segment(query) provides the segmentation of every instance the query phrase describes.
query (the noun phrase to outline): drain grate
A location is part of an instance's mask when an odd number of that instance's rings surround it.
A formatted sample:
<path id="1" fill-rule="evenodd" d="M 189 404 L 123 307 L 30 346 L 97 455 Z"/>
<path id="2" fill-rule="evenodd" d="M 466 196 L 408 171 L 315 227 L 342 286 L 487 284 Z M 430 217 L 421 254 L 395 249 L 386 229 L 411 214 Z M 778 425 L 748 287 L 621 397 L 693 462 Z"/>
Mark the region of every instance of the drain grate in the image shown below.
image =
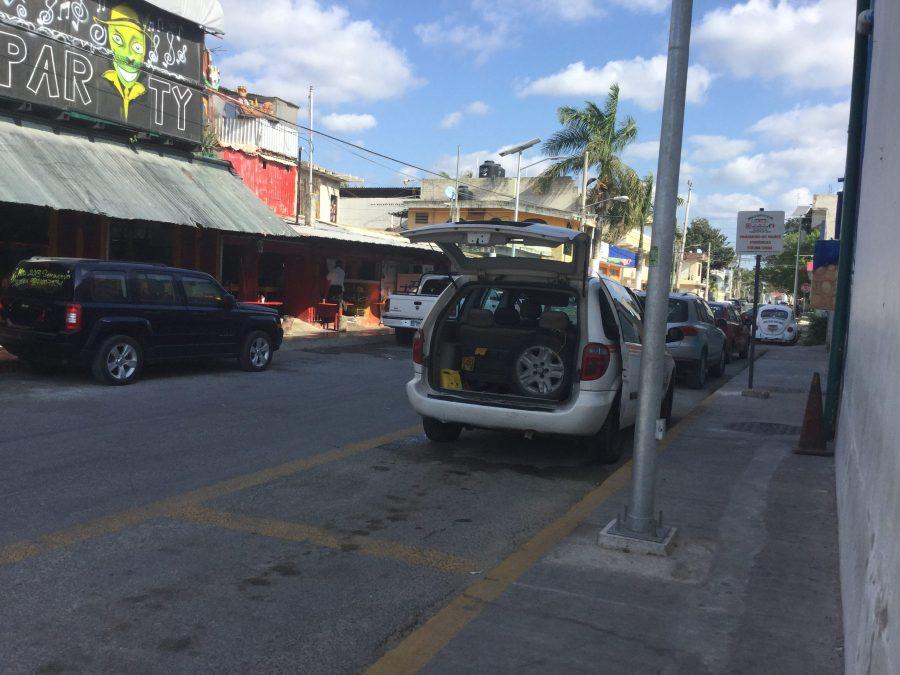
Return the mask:
<path id="1" fill-rule="evenodd" d="M 770 435 L 798 435 L 801 431 L 801 427 L 793 425 L 765 422 L 733 422 L 726 425 L 729 430 Z"/>

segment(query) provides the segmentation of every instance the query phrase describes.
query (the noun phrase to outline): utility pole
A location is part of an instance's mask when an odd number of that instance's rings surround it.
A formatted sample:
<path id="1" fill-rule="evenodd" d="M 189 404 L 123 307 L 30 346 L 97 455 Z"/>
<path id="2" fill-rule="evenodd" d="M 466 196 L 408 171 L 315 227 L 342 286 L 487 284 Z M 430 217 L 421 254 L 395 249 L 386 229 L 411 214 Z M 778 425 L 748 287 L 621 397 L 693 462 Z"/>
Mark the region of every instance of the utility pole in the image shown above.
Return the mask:
<path id="1" fill-rule="evenodd" d="M 673 290 L 678 290 L 683 263 L 685 249 L 686 237 L 689 220 L 689 214 L 691 201 L 692 187 L 692 180 L 687 180 L 688 192 L 685 205 L 685 211 L 682 236 L 680 244 L 680 251 L 675 270 L 675 278 L 673 286 Z"/>
<path id="2" fill-rule="evenodd" d="M 799 312 L 798 292 L 799 274 L 799 260 L 801 244 L 803 237 L 803 232 L 802 219 L 798 224 L 798 237 L 796 251 L 793 290 L 792 302 L 795 312 Z"/>
<path id="3" fill-rule="evenodd" d="M 459 201 L 459 176 L 460 154 L 460 144 L 457 147 L 456 171 L 455 178 L 455 194 L 453 202 L 451 204 L 451 222 L 458 222 L 460 218 Z M 454 214 L 454 204 L 455 206 L 455 217 Z"/>
<path id="4" fill-rule="evenodd" d="M 634 445 L 631 494 L 629 509 L 604 529 L 600 544 L 616 548 L 627 548 L 665 555 L 671 546 L 676 529 L 663 525 L 661 515 L 655 509 L 655 491 L 657 448 L 656 439 L 664 433 L 664 422 L 660 418 L 665 372 L 666 347 L 665 342 L 671 272 L 673 266 L 678 186 L 683 134 L 692 9 L 692 0 L 672 0 L 672 6 L 657 176 L 657 189 L 654 212 L 656 219 L 651 237 L 650 274 L 645 303 L 642 361 L 639 377 L 639 393 Z"/>
<path id="5" fill-rule="evenodd" d="M 709 300 L 710 296 L 712 260 L 711 253 L 711 239 L 708 243 L 707 270 L 707 274 L 705 290 L 705 300 Z"/>
<path id="6" fill-rule="evenodd" d="M 308 182 L 307 197 L 308 201 L 307 210 L 306 224 L 311 227 L 315 225 L 315 219 L 314 211 L 315 205 L 313 181 L 313 86 L 310 84 L 308 96 L 308 119 L 309 126 L 308 139 L 309 143 L 308 174 Z"/>
<path id="7" fill-rule="evenodd" d="M 298 151 L 297 158 L 298 162 L 297 167 L 297 171 L 295 185 L 295 226 L 299 226 L 299 219 L 302 208 L 301 193 L 301 177 L 302 155 L 302 148 L 299 142 L 299 133 L 298 136 Z"/>

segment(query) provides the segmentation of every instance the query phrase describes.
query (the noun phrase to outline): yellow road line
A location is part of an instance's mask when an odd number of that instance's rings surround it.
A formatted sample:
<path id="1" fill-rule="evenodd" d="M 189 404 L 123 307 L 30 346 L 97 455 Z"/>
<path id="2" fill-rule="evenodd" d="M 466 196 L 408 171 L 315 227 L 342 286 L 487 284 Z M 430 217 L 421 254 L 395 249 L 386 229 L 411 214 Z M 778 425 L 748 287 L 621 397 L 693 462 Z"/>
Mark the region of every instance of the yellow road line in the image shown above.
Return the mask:
<path id="1" fill-rule="evenodd" d="M 170 516 L 181 520 L 279 539 L 298 542 L 306 542 L 322 547 L 347 551 L 398 561 L 412 565 L 426 567 L 449 573 L 465 573 L 475 570 L 475 564 L 460 556 L 443 552 L 365 536 L 343 535 L 328 529 L 297 522 L 291 522 L 217 511 L 200 506 L 190 506 Z"/>
<path id="2" fill-rule="evenodd" d="M 326 464 L 348 458 L 379 446 L 409 437 L 419 432 L 420 426 L 412 426 L 390 433 L 351 444 L 308 457 L 302 458 L 223 481 L 182 494 L 116 513 L 47 534 L 33 540 L 23 541 L 0 546 L 0 566 L 13 564 L 32 557 L 103 536 L 115 533 L 150 520 L 178 512 L 188 506 L 267 483 Z"/>
<path id="3" fill-rule="evenodd" d="M 527 542 L 453 599 L 427 621 L 384 655 L 366 671 L 366 675 L 396 675 L 417 672 L 426 665 L 468 624 L 541 558 L 559 544 L 590 516 L 601 504 L 627 484 L 631 476 L 632 462 L 629 460 L 567 511 L 564 515 L 546 526 Z M 658 450 L 663 450 L 682 434 L 688 422 L 696 418 L 704 410 L 715 394 L 714 390 L 676 424 L 657 445 Z"/>

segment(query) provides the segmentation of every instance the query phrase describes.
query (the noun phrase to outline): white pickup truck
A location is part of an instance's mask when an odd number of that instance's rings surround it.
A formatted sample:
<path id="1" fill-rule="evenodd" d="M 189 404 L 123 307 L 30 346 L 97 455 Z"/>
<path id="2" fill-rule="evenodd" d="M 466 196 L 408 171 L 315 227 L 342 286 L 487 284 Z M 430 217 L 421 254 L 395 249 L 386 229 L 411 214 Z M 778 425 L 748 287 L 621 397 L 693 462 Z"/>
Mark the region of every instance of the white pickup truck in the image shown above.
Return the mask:
<path id="1" fill-rule="evenodd" d="M 419 328 L 438 298 L 445 289 L 453 283 L 452 278 L 446 274 L 423 274 L 412 293 L 394 293 L 390 294 L 384 306 L 381 319 L 383 325 L 394 328 L 396 340 L 400 344 L 407 344 L 411 343 L 415 331 Z"/>

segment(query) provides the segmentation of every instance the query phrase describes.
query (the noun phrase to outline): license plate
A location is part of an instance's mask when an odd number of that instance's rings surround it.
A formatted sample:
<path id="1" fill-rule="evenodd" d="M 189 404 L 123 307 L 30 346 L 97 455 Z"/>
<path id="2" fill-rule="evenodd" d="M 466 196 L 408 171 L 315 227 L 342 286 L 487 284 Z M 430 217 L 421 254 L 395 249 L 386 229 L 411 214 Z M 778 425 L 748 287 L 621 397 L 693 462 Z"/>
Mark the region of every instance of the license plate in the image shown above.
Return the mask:
<path id="1" fill-rule="evenodd" d="M 403 326 L 408 327 L 417 327 L 421 324 L 421 320 L 411 319 L 406 319 L 401 322 Z"/>
<path id="2" fill-rule="evenodd" d="M 777 326 L 768 326 L 768 330 L 771 332 L 777 332 L 778 328 Z"/>

